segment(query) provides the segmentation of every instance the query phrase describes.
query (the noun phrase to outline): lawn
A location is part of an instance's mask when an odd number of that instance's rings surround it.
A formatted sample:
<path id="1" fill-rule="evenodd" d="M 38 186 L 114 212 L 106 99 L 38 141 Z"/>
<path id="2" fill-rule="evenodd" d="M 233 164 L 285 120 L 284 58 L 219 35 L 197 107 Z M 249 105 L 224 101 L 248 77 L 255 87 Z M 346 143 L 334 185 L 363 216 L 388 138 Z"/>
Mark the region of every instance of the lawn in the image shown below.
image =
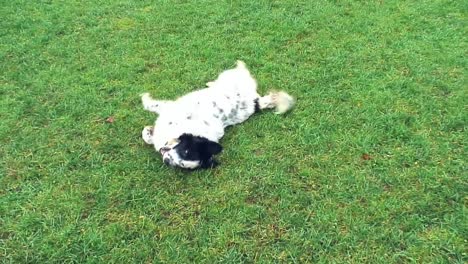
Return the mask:
<path id="1" fill-rule="evenodd" d="M 200 263 L 254 263 L 463 263 L 468 261 L 467 176 L 468 113 L 467 54 L 467 2 L 444 0 L 401 1 L 129 1 L 14 1 L 2 1 L 0 8 L 0 229 L 0 263 L 7 263 Z M 244 60 L 258 80 L 260 93 L 273 89 L 284 89 L 297 98 L 296 108 L 282 117 L 267 111 L 255 115 L 243 124 L 228 129 L 222 143 L 225 148 L 219 159 L 221 165 L 213 170 L 183 171 L 164 166 L 159 155 L 140 139 L 141 128 L 154 122 L 154 115 L 142 109 L 138 94 L 148 91 L 156 98 L 171 99 L 201 87 L 223 70 L 235 65 L 237 59 Z"/>

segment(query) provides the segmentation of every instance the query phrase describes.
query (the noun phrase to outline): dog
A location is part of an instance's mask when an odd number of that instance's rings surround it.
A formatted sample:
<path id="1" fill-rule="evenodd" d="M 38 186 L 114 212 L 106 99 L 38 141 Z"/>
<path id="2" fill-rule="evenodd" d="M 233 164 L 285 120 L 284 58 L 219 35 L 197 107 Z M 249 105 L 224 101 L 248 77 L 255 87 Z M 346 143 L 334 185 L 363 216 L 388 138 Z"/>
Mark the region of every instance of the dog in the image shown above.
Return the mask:
<path id="1" fill-rule="evenodd" d="M 282 114 L 291 109 L 294 104 L 294 99 L 284 91 L 273 91 L 262 97 L 257 92 L 257 83 L 248 70 L 244 62 L 238 61 L 236 67 L 222 72 L 215 81 L 206 83 L 207 87 L 187 94 L 174 101 L 153 99 L 149 93 L 142 94 L 141 98 L 144 109 L 159 115 L 153 126 L 145 126 L 142 132 L 142 137 L 145 142 L 154 146 L 155 150 L 160 153 L 165 164 L 186 169 L 213 168 L 219 163 L 213 157 L 221 152 L 223 148 L 219 143 L 224 134 L 225 128 L 245 121 L 253 114 L 263 109 L 276 108 L 276 114 Z"/>

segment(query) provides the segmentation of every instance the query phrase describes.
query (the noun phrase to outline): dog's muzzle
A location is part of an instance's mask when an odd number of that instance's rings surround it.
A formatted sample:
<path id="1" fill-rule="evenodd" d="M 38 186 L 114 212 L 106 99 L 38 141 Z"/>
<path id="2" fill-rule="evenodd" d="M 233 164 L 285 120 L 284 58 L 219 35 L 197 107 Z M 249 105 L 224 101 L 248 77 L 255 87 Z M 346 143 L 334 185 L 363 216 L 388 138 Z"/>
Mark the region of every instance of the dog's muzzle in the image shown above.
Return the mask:
<path id="1" fill-rule="evenodd" d="M 163 157 L 164 155 L 164 154 L 170 150 L 172 149 L 168 147 L 162 147 L 159 151 L 159 152 Z"/>

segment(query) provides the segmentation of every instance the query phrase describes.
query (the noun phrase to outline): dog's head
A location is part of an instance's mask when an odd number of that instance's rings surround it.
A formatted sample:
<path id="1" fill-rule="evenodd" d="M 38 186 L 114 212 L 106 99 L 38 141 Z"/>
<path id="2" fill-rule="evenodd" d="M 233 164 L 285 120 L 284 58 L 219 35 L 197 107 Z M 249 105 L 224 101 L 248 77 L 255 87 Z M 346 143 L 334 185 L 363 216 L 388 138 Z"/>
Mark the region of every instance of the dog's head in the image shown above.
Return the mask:
<path id="1" fill-rule="evenodd" d="M 162 154 L 164 163 L 168 165 L 187 169 L 206 168 L 212 168 L 218 164 L 214 159 L 214 155 L 219 154 L 222 150 L 222 146 L 216 142 L 211 141 L 203 137 L 195 136 L 188 134 L 182 134 L 175 142 L 172 146 L 164 147 L 159 151 Z"/>

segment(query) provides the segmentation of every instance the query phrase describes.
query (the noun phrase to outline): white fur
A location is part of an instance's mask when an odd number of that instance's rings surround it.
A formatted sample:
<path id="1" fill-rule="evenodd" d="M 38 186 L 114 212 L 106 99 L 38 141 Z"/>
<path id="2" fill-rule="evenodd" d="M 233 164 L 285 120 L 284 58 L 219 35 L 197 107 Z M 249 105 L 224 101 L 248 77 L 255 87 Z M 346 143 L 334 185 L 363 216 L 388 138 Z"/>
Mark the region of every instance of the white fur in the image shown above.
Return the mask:
<path id="1" fill-rule="evenodd" d="M 177 138 L 185 133 L 206 138 L 217 143 L 224 136 L 224 127 L 241 123 L 248 119 L 255 111 L 255 101 L 258 101 L 259 109 L 274 108 L 279 115 L 292 108 L 294 102 L 293 98 L 285 92 L 272 92 L 262 98 L 257 92 L 257 83 L 242 61 L 238 61 L 236 68 L 222 72 L 216 80 L 207 83 L 208 87 L 185 95 L 174 101 L 153 100 L 147 92 L 141 95 L 144 108 L 159 115 L 153 127 L 145 127 L 142 132 L 143 140 L 149 144 L 153 144 L 158 153 L 162 148 L 171 150 L 162 152 L 164 158 L 169 155 L 177 166 L 188 168 L 195 168 L 200 164 L 195 164 L 185 161 L 179 160 L 172 148 L 178 144 Z"/>

